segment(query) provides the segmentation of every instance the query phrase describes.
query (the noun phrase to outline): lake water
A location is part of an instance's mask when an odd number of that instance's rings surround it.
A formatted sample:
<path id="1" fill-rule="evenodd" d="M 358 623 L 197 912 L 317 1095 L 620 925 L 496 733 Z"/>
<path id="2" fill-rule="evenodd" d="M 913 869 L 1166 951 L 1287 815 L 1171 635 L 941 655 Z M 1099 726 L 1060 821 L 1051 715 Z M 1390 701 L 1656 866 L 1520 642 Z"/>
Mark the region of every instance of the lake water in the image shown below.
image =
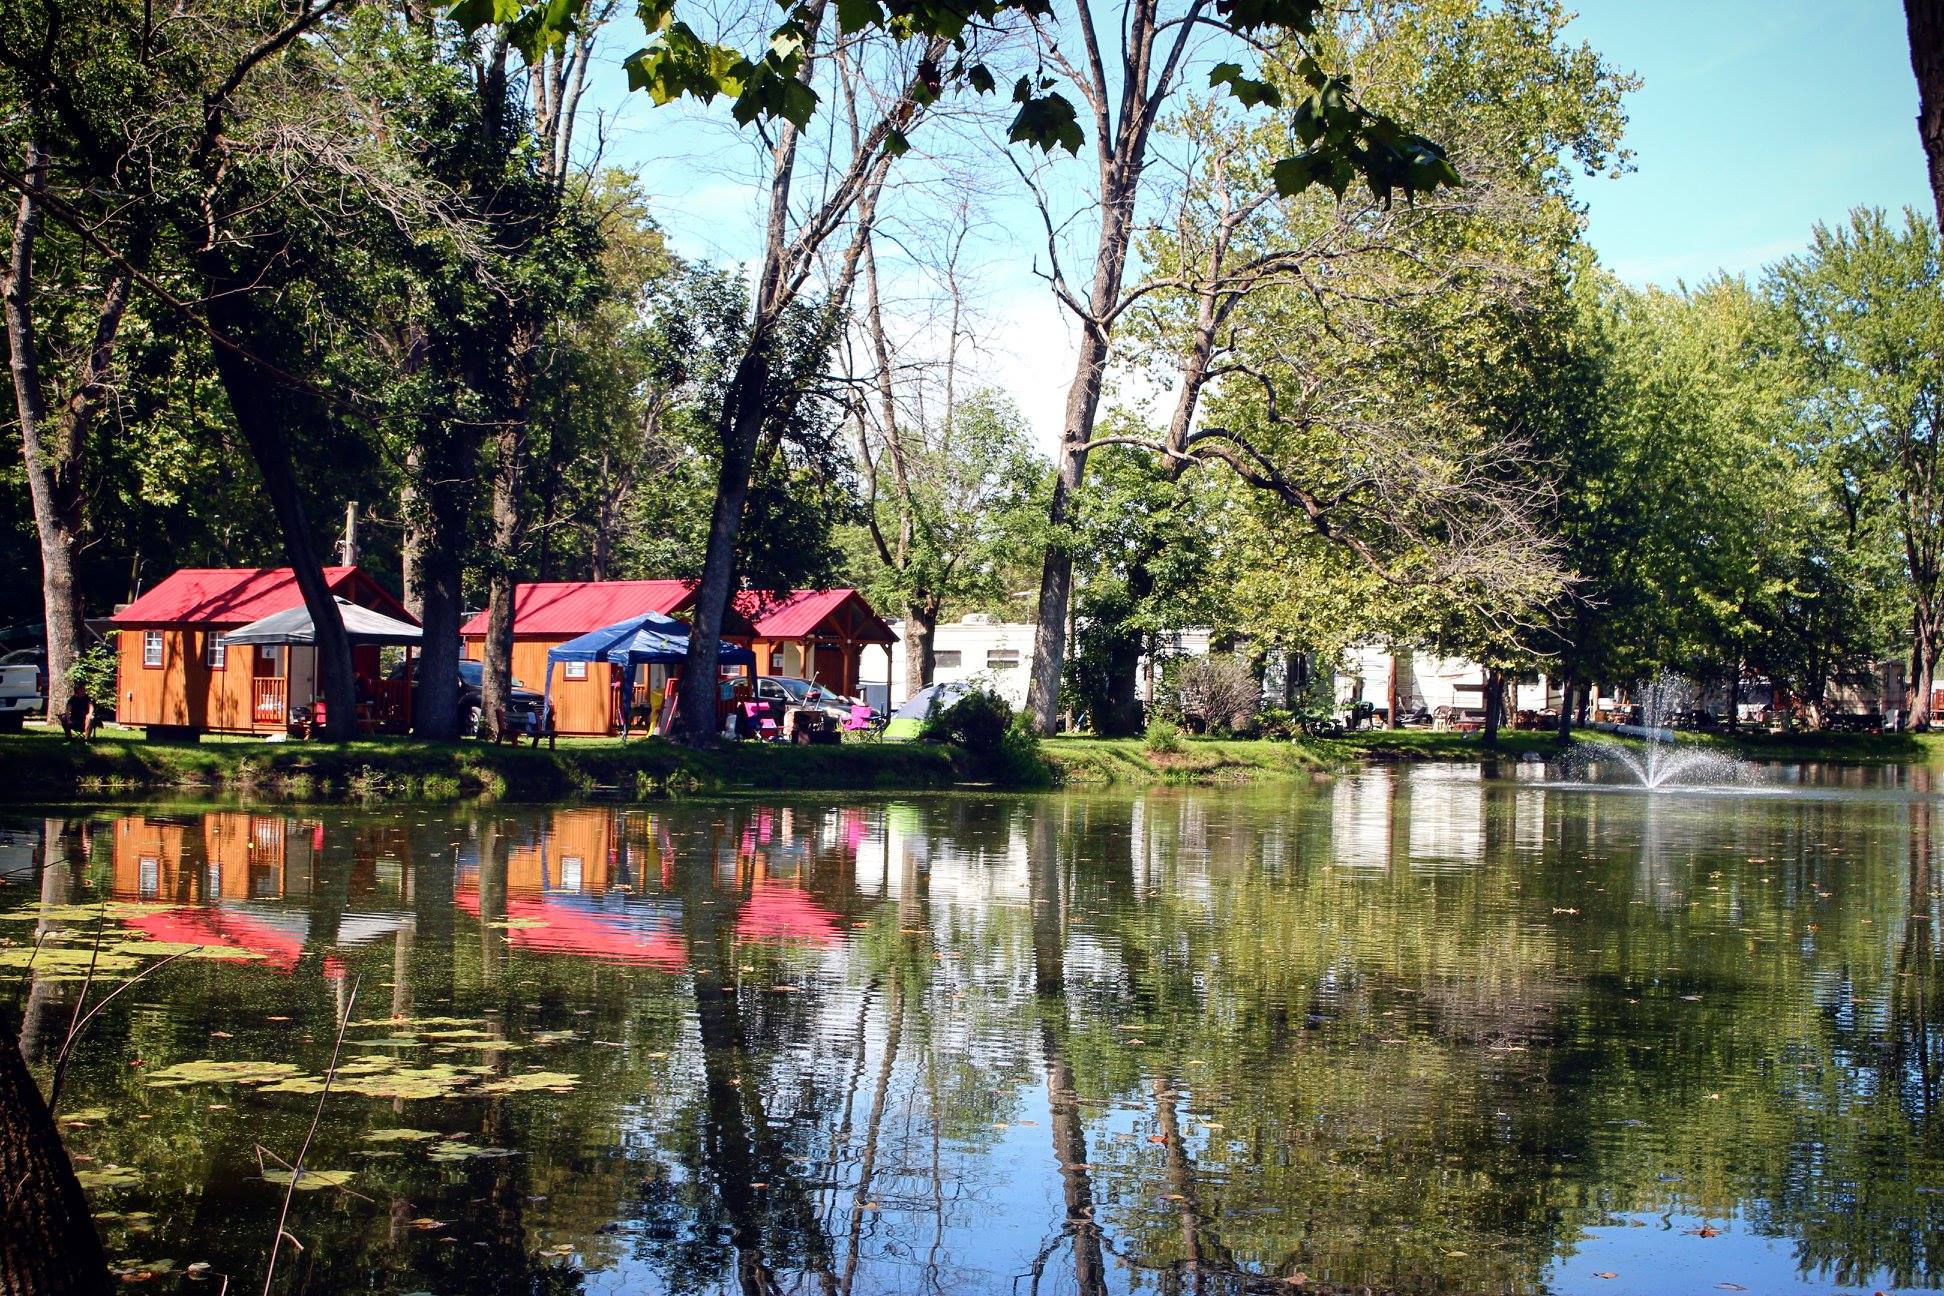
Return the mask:
<path id="1" fill-rule="evenodd" d="M 285 1187 L 273 1177 L 304 1141 L 344 1022 L 342 1045 L 292 1209 L 276 1289 L 315 1292 L 1045 1293 L 1310 1291 L 1671 1293 L 1930 1290 L 1944 1281 L 1944 996 L 1939 885 L 1944 813 L 1923 770 L 1775 769 L 1793 791 L 1658 795 L 1542 785 L 1530 769 L 1417 766 L 1259 791 L 548 808 L 0 811 L 0 974 L 25 1020 L 23 1046 L 46 1082 L 92 961 L 90 1002 L 175 953 L 107 1004 L 76 1043 L 58 1110 L 115 1262 L 151 1290 L 258 1291 Z"/>

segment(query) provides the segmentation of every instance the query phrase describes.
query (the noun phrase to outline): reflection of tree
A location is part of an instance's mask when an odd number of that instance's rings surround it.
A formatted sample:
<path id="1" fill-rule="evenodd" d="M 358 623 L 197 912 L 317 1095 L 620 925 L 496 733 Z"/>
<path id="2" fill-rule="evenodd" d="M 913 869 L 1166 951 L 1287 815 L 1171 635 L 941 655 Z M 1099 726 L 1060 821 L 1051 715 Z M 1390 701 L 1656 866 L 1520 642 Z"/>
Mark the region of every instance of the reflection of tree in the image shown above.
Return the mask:
<path id="1" fill-rule="evenodd" d="M 1944 1070 L 1944 1023 L 1940 1023 L 1937 889 L 1934 879 L 1933 807 L 1928 798 L 1912 804 L 1907 879 L 1908 898 L 1891 997 L 1891 1071 L 1910 1090 L 1914 1118 L 1928 1125 L 1939 1120 L 1939 1079 Z"/>
<path id="2" fill-rule="evenodd" d="M 1046 1287 L 1230 1292 L 1289 1277 L 1408 1290 L 1532 1290 L 1584 1228 L 1648 1210 L 1723 1217 L 1796 1241 L 1804 1271 L 1922 1286 L 1944 1275 L 1944 1200 L 1931 1193 L 1940 1148 L 1936 843 L 1928 804 L 1783 800 L 1664 806 L 1651 824 L 1640 798 L 1579 798 L 1468 784 L 1430 799 L 1438 818 L 1480 824 L 1481 854 L 1413 853 L 1411 773 L 1362 778 L 1359 795 L 1385 794 L 1394 850 L 1363 853 L 1380 867 L 1343 866 L 1336 789 L 1002 801 L 951 798 L 872 810 L 706 805 L 612 811 L 610 892 L 572 898 L 610 921 L 677 924 L 691 964 L 683 974 L 548 951 L 493 925 L 523 908 L 515 862 L 559 822 L 548 812 L 413 814 L 399 890 L 360 862 L 378 827 L 329 815 L 311 889 L 248 908 L 311 931 L 302 969 L 184 962 L 125 996 L 97 1021 L 69 1103 L 127 1114 L 71 1134 L 74 1148 L 144 1173 L 112 1205 L 158 1211 L 152 1235 L 110 1227 L 114 1255 L 194 1255 L 247 1276 L 268 1232 L 251 1147 L 292 1147 L 309 1101 L 236 1090 L 148 1088 L 142 1069 L 204 1055 L 322 1064 L 333 1005 L 320 969 L 340 964 L 393 1012 L 472 1021 L 503 1051 L 461 1041 L 413 1054 L 421 1060 L 578 1074 L 574 1091 L 410 1102 L 333 1096 L 314 1164 L 355 1170 L 357 1198 L 304 1194 L 299 1225 L 312 1289 L 554 1290 L 576 1281 L 560 1245 L 589 1269 L 634 1264 L 668 1290 L 956 1291 L 990 1279 L 989 1226 L 1048 1193 Z M 842 944 L 755 938 L 739 923 L 757 882 L 796 887 L 841 919 Z M 401 1124 L 521 1151 L 519 1157 L 427 1165 L 421 1156 L 374 1157 L 364 1134 Z M 1010 1154 L 1037 1137 L 1017 1117 L 1043 1079 L 1054 1158 L 1017 1183 Z M 477 922 L 454 905 L 455 869 L 478 847 Z M 855 841 L 886 852 L 860 866 Z M 45 903 L 69 898 L 55 873 Z"/>
<path id="3" fill-rule="evenodd" d="M 1056 827 L 1051 809 L 1041 806 L 1031 826 L 1031 881 L 1033 969 L 1052 1144 L 1062 1184 L 1065 1206 L 1062 1236 L 1071 1241 L 1075 1286 L 1082 1296 L 1094 1296 L 1107 1290 L 1102 1242 L 1097 1222 L 1086 1138 L 1072 1064 L 1067 1052 L 1066 953 L 1067 943 L 1062 905 L 1061 864 Z M 1057 1240 L 1042 1255 L 1039 1266 L 1057 1245 Z M 1039 1286 L 1036 1264 L 1034 1291 Z"/>

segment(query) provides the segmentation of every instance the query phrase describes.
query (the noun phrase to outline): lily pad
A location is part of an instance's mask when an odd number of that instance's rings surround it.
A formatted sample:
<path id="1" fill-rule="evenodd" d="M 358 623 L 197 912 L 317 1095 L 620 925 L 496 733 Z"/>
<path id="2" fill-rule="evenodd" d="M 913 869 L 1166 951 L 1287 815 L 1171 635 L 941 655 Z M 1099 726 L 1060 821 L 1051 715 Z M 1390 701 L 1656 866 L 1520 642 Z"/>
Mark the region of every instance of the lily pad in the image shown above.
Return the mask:
<path id="1" fill-rule="evenodd" d="M 114 1165 L 78 1170 L 75 1177 L 84 1189 L 91 1191 L 130 1187 L 140 1183 L 140 1174 L 130 1167 Z"/>
<path id="2" fill-rule="evenodd" d="M 298 1174 L 296 1188 L 301 1191 L 344 1187 L 352 1180 L 353 1172 L 349 1170 L 319 1170 L 306 1167 Z M 288 1185 L 291 1180 L 290 1171 L 275 1169 L 265 1171 L 263 1178 L 268 1182 L 282 1186 Z"/>
<path id="3" fill-rule="evenodd" d="M 170 1087 L 201 1083 L 265 1085 L 273 1081 L 285 1081 L 299 1075 L 298 1068 L 290 1063 L 261 1060 L 212 1060 L 206 1059 L 178 1063 L 151 1073 L 147 1082 L 150 1086 Z"/>
<path id="4" fill-rule="evenodd" d="M 105 945 L 96 957 L 89 945 L 79 947 L 44 943 L 37 950 L 30 945 L 0 950 L 0 968 L 32 968 L 36 975 L 48 979 L 81 979 L 88 975 L 91 963 L 96 978 L 112 977 L 138 970 L 142 961 L 135 956 L 116 953 Z"/>
<path id="5" fill-rule="evenodd" d="M 501 1078 L 477 1086 L 475 1092 L 497 1095 L 546 1090 L 563 1090 L 578 1087 L 579 1075 L 554 1071 L 532 1071 Z"/>
<path id="6" fill-rule="evenodd" d="M 257 960 L 266 956 L 258 952 L 221 944 L 205 944 L 149 940 L 120 941 L 110 948 L 117 954 L 164 957 L 178 955 L 187 958 L 226 960 Z"/>
<path id="7" fill-rule="evenodd" d="M 437 1139 L 441 1137 L 437 1132 L 403 1127 L 395 1127 L 386 1129 L 371 1131 L 364 1135 L 364 1141 L 375 1143 L 401 1142 L 408 1141 L 414 1142 Z"/>

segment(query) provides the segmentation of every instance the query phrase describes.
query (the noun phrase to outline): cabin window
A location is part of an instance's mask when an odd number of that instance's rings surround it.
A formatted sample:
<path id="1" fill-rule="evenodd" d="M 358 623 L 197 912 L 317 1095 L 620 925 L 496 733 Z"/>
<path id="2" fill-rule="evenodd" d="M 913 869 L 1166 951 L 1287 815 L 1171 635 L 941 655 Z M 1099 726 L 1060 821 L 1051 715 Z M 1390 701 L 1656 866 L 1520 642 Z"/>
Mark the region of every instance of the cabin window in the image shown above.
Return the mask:
<path id="1" fill-rule="evenodd" d="M 159 857 L 151 856 L 141 856 L 138 865 L 138 890 L 141 898 L 156 898 L 159 894 Z"/>
<path id="2" fill-rule="evenodd" d="M 577 856 L 564 856 L 561 862 L 560 889 L 569 892 L 579 892 L 582 887 L 584 858 Z"/>
<path id="3" fill-rule="evenodd" d="M 586 680 L 588 676 L 588 662 L 567 661 L 563 665 L 563 678 L 567 680 Z"/>
<path id="4" fill-rule="evenodd" d="M 960 650 L 942 650 L 934 653 L 934 666 L 938 669 L 959 669 L 962 664 L 962 654 Z"/>
<path id="5" fill-rule="evenodd" d="M 226 666 L 226 641 L 221 634 L 209 633 L 205 639 L 205 665 L 212 670 L 223 670 Z"/>
<path id="6" fill-rule="evenodd" d="M 1020 655 L 1016 649 L 996 648 L 987 650 L 986 659 L 986 670 L 1015 670 L 1020 664 Z"/>
<path id="7" fill-rule="evenodd" d="M 143 631 L 142 650 L 143 654 L 142 661 L 145 668 L 160 668 L 164 663 L 162 631 L 157 630 Z"/>

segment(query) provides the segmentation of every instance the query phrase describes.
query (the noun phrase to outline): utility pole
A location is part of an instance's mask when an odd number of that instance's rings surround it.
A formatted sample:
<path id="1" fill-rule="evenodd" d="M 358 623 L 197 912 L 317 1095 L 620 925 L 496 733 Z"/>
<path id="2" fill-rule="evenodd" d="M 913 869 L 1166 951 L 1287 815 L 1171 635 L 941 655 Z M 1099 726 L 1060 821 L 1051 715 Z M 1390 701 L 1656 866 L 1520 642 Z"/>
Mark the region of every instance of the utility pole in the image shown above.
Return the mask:
<path id="1" fill-rule="evenodd" d="M 347 567 L 355 566 L 357 561 L 357 537 L 358 503 L 354 500 L 347 502 L 344 531 L 340 543 L 340 553 L 341 565 Z"/>

